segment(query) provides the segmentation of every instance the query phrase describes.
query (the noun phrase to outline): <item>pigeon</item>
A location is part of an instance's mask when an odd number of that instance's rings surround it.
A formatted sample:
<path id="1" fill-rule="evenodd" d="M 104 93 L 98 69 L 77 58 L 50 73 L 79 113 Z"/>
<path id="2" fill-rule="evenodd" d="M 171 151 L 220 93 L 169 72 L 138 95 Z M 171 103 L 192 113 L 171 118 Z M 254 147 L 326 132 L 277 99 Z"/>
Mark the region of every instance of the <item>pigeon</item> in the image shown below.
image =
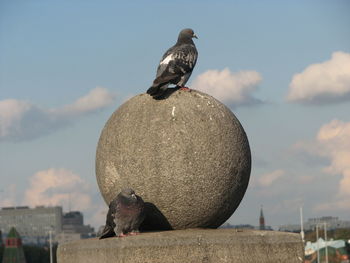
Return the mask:
<path id="1" fill-rule="evenodd" d="M 192 29 L 187 28 L 182 30 L 179 34 L 176 44 L 166 51 L 161 60 L 158 67 L 156 77 L 151 87 L 146 92 L 156 99 L 162 97 L 170 84 L 173 84 L 180 88 L 189 90 L 184 86 L 190 77 L 196 63 L 198 55 L 198 53 L 192 38 L 197 38 L 197 37 Z"/>
<path id="2" fill-rule="evenodd" d="M 134 190 L 127 188 L 121 191 L 110 203 L 108 213 L 107 212 L 106 224 L 102 233 L 99 239 L 102 239 L 115 236 L 124 237 L 128 235 L 135 235 L 139 233 L 139 228 L 145 217 L 144 210 L 144 202 L 141 197 L 135 194 Z"/>

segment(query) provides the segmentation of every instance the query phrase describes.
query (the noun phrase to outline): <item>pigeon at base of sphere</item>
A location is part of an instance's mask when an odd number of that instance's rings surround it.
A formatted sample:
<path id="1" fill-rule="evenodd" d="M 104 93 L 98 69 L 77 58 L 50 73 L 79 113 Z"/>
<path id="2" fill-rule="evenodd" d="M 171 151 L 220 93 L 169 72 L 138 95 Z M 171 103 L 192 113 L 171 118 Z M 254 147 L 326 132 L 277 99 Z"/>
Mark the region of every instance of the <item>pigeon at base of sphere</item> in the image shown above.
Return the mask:
<path id="1" fill-rule="evenodd" d="M 107 215 L 105 227 L 99 239 L 116 236 L 120 237 L 124 237 L 128 235 L 135 235 L 139 233 L 139 228 L 144 219 L 144 203 L 141 197 L 135 194 L 134 190 L 127 188 L 121 191 L 110 203 L 109 208 Z"/>

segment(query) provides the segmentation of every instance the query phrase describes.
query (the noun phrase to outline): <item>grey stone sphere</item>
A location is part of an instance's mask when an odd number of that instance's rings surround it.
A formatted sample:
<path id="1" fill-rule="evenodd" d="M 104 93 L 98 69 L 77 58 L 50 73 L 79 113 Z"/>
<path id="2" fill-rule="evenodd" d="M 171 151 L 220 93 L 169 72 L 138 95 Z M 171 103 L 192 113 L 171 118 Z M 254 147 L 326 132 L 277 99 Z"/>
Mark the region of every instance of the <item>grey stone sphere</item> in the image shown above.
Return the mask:
<path id="1" fill-rule="evenodd" d="M 96 157 L 96 174 L 98 185 L 103 197 L 107 204 L 124 188 L 131 187 L 149 206 L 149 220 L 145 222 L 144 229 L 156 230 L 165 229 L 180 229 L 200 227 L 207 228 L 216 228 L 226 221 L 234 212 L 244 196 L 249 180 L 251 168 L 251 155 L 248 140 L 245 132 L 235 115 L 223 104 L 207 94 L 194 90 L 189 91 L 177 90 L 166 99 L 156 100 L 147 94 L 140 94 L 130 99 L 120 106 L 112 115 L 103 129 L 98 143 Z"/>

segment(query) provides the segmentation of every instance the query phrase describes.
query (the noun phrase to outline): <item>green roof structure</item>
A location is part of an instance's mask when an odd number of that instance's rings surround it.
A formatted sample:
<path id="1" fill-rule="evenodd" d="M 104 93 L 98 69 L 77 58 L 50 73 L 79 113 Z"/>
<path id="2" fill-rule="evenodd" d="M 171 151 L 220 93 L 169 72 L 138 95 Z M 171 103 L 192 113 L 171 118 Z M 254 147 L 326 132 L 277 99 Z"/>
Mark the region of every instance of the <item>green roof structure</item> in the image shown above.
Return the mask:
<path id="1" fill-rule="evenodd" d="M 20 236 L 16 229 L 13 227 L 10 229 L 10 231 L 7 236 L 7 238 L 19 238 L 20 240 Z"/>
<path id="2" fill-rule="evenodd" d="M 3 255 L 2 263 L 26 263 L 25 257 L 20 235 L 14 227 L 12 227 L 9 232 L 6 239 L 4 252 Z"/>

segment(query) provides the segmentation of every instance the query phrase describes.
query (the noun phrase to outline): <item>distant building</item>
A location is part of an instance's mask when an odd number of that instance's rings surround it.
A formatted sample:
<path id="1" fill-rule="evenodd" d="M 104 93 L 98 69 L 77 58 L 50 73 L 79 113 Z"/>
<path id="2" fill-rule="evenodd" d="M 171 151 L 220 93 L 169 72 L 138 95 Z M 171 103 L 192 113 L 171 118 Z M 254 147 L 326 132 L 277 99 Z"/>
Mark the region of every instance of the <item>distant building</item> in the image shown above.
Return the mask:
<path id="1" fill-rule="evenodd" d="M 315 229 L 317 224 L 322 224 L 326 223 L 327 224 L 327 228 L 328 230 L 332 230 L 342 228 L 350 228 L 350 221 L 339 220 L 339 218 L 338 217 L 326 216 L 322 216 L 324 217 L 314 218 L 309 218 L 307 222 L 303 225 L 305 225 L 305 229 L 309 230 L 313 230 Z"/>
<path id="2" fill-rule="evenodd" d="M 57 234 L 55 238 L 55 241 L 59 244 L 65 243 L 73 241 L 82 239 L 82 235 L 79 233 L 72 233 L 62 232 L 58 234 Z"/>
<path id="3" fill-rule="evenodd" d="M 332 230 L 342 228 L 350 228 L 350 221 L 341 220 L 337 217 L 327 216 L 322 216 L 324 217 L 313 218 L 309 218 L 304 224 L 304 231 L 314 231 L 316 227 L 317 224 L 322 225 L 326 222 L 327 228 L 328 230 Z M 285 225 L 282 225 L 279 227 L 279 231 L 292 232 L 300 232 L 301 228 L 299 224 L 289 224 Z"/>
<path id="4" fill-rule="evenodd" d="M 21 237 L 14 227 L 12 227 L 9 232 L 6 239 L 5 247 L 3 255 L 2 263 L 26 263 L 24 252 L 22 245 Z"/>
<path id="5" fill-rule="evenodd" d="M 77 211 L 73 211 L 66 213 L 63 215 L 62 222 L 62 233 L 64 238 L 62 239 L 66 239 L 70 236 L 75 240 L 77 236 L 78 235 L 69 235 L 72 234 L 79 234 L 81 239 L 82 238 L 87 238 L 93 236 L 94 236 L 94 228 L 89 225 L 84 225 L 83 215 L 81 212 Z"/>
<path id="6" fill-rule="evenodd" d="M 343 240 L 330 240 L 326 241 L 321 238 L 319 238 L 316 242 L 312 243 L 313 242 L 308 241 L 305 246 L 305 262 L 317 262 L 317 256 L 320 255 L 319 262 L 326 262 L 325 258 L 326 247 L 327 248 L 328 260 L 327 262 L 341 262 L 345 263 L 349 262 L 349 256 L 347 250 L 347 242 Z"/>
<path id="7" fill-rule="evenodd" d="M 263 209 L 261 206 L 259 221 L 259 228 L 260 230 L 264 230 L 266 229 L 265 226 L 265 221 L 263 213 Z"/>
<path id="8" fill-rule="evenodd" d="M 301 229 L 300 225 L 294 224 L 285 224 L 287 225 L 283 225 L 279 226 L 279 231 L 287 232 L 291 232 L 298 233 L 302 230 Z M 306 230 L 305 228 L 304 226 L 304 230 Z"/>
<path id="9" fill-rule="evenodd" d="M 77 211 L 70 211 L 72 212 L 68 212 L 63 215 L 62 224 L 65 225 L 83 225 L 83 214 L 81 212 Z"/>
<path id="10" fill-rule="evenodd" d="M 51 231 L 54 241 L 60 243 L 84 238 L 95 237 L 94 228 L 89 225 L 84 225 L 83 214 L 78 211 L 74 211 L 63 214 L 62 207 L 57 206 L 55 207 L 47 207 L 41 206 L 32 208 L 26 207 L 8 207 L 0 209 L 0 230 L 4 233 L 8 233 L 11 227 L 15 227 L 22 237 L 23 243 L 27 244 L 44 245 L 48 244 L 49 235 L 49 231 Z"/>
<path id="11" fill-rule="evenodd" d="M 229 229 L 233 228 L 234 229 L 255 229 L 255 227 L 251 225 L 247 224 L 231 225 L 231 224 L 227 222 L 225 223 L 224 224 L 220 226 L 220 228 Z"/>
<path id="12" fill-rule="evenodd" d="M 271 231 L 273 230 L 271 226 L 269 226 L 265 225 L 265 220 L 263 212 L 263 208 L 261 206 L 260 213 L 259 222 L 259 226 L 254 226 L 249 224 L 245 224 L 231 225 L 231 224 L 227 222 L 220 226 L 220 228 L 227 228 L 242 229 L 246 229 L 263 230 L 267 230 Z"/>
<path id="13" fill-rule="evenodd" d="M 62 231 L 62 207 L 47 207 L 39 206 L 34 208 L 30 208 L 26 206 L 23 207 L 12 207 L 2 208 L 0 211 L 0 230 L 4 233 L 9 233 L 11 228 L 15 227 L 17 231 L 21 234 L 24 243 L 31 244 L 46 244 L 48 241 L 48 234 L 51 230 L 54 236 Z"/>

